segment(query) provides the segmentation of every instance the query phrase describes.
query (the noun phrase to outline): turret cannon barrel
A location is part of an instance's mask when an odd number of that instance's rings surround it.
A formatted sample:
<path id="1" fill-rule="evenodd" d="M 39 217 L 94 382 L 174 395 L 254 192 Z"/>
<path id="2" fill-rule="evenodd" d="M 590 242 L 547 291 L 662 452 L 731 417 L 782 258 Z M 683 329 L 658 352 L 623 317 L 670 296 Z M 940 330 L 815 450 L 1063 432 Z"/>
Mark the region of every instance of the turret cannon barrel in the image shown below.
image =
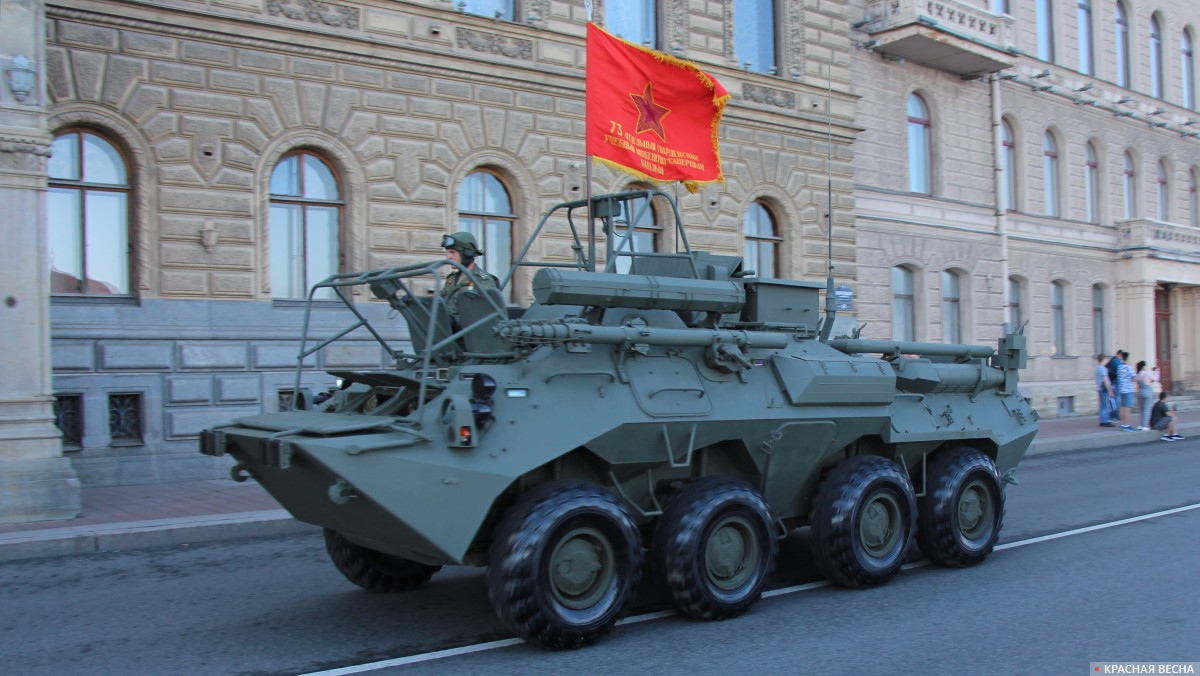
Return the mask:
<path id="1" fill-rule="evenodd" d="M 788 334 L 780 333 L 718 329 L 678 329 L 632 326 L 600 326 L 580 322 L 511 320 L 497 325 L 496 334 L 502 339 L 518 343 L 586 343 L 615 345 L 628 344 L 663 345 L 686 347 L 704 347 L 722 344 L 731 344 L 743 348 L 781 349 L 787 346 L 791 338 Z"/>
<path id="2" fill-rule="evenodd" d="M 836 339 L 827 341 L 829 346 L 847 354 L 861 354 L 906 355 L 937 356 L 967 358 L 987 358 L 993 356 L 996 348 L 980 345 L 945 344 L 918 342 L 856 339 Z"/>

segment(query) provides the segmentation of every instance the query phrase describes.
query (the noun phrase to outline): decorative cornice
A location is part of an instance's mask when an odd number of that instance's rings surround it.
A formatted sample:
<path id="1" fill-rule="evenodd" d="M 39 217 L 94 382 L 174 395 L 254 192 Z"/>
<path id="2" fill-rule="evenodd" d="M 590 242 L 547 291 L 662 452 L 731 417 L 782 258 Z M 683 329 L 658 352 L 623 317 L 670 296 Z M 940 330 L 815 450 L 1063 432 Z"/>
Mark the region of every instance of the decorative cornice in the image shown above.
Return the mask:
<path id="1" fill-rule="evenodd" d="M 791 110 L 795 110 L 795 93 L 749 83 L 743 83 L 743 98 L 754 102 L 767 104 Z"/>
<path id="2" fill-rule="evenodd" d="M 268 13 L 272 16 L 282 16 L 294 20 L 306 20 L 310 22 L 338 28 L 359 29 L 360 9 L 352 7 L 322 2 L 318 0 L 268 0 L 267 5 Z"/>
<path id="3" fill-rule="evenodd" d="M 207 40 L 219 39 L 223 44 L 272 51 L 285 54 L 327 59 L 341 63 L 352 63 L 427 75 L 434 77 L 460 78 L 467 76 L 474 81 L 494 83 L 506 86 L 517 84 L 525 91 L 537 92 L 555 95 L 581 95 L 583 87 L 582 70 L 579 70 L 578 87 L 549 85 L 531 78 L 503 77 L 482 74 L 478 72 L 417 64 L 410 60 L 372 56 L 309 46 L 287 41 L 245 37 L 221 31 L 205 31 L 173 25 L 125 18 L 84 10 L 69 9 L 57 6 L 47 6 L 47 17 L 92 23 L 176 37 Z M 403 50 L 433 52 L 405 44 L 396 47 Z M 258 23 L 264 26 L 279 29 L 279 24 L 263 21 Z"/>
<path id="4" fill-rule="evenodd" d="M 456 40 L 459 48 L 469 48 L 475 51 L 502 55 L 507 57 L 525 60 L 532 60 L 532 41 L 476 31 L 465 27 L 457 27 L 456 32 Z"/>

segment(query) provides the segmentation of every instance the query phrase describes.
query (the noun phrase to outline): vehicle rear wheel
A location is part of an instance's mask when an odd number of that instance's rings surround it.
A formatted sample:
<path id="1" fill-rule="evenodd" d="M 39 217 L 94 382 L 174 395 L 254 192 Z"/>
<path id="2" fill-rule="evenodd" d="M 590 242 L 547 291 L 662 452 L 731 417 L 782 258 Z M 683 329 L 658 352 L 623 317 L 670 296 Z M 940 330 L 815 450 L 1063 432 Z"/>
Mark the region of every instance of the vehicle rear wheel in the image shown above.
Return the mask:
<path id="1" fill-rule="evenodd" d="M 557 649 L 585 646 L 609 632 L 633 595 L 641 575 L 642 551 L 640 534 L 625 506 L 606 490 L 584 482 L 554 480 L 520 497 L 506 512 L 497 529 L 489 553 L 487 580 L 489 596 L 498 617 L 516 635 L 541 647 Z"/>
<path id="2" fill-rule="evenodd" d="M 845 460 L 833 469 L 822 482 L 815 499 L 812 517 L 812 545 L 815 561 L 827 578 L 843 587 L 862 588 L 880 585 L 891 579 L 904 563 L 912 542 L 916 525 L 916 501 L 910 480 L 895 462 L 878 456 L 855 456 Z"/>
<path id="3" fill-rule="evenodd" d="M 682 615 L 695 619 L 716 620 L 732 617 L 742 613 L 758 600 L 769 575 L 774 568 L 778 549 L 770 510 L 761 496 L 747 483 L 723 477 L 705 477 L 687 485 L 669 504 L 656 527 L 652 551 L 656 574 L 672 605 Z"/>
<path id="4" fill-rule="evenodd" d="M 327 551 L 336 568 L 351 582 L 371 592 L 388 593 L 406 591 L 428 582 L 442 566 L 428 565 L 393 556 L 354 544 L 337 531 L 325 529 L 324 534 Z"/>
<path id="5" fill-rule="evenodd" d="M 934 564 L 949 567 L 967 567 L 980 563 L 990 554 L 998 538 L 1003 521 L 1005 500 L 1000 476 L 994 462 L 985 454 L 972 448 L 954 448 L 936 456 L 930 461 L 926 491 L 919 503 L 919 527 L 917 540 L 920 550 Z"/>

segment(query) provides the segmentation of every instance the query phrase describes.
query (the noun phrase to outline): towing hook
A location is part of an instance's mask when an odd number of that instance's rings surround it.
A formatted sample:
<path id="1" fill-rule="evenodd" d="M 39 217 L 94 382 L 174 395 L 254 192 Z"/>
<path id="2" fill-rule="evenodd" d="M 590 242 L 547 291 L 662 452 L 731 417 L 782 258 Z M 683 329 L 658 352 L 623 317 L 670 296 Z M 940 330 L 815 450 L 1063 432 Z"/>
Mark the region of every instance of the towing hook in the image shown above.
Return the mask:
<path id="1" fill-rule="evenodd" d="M 354 487 L 344 480 L 340 479 L 328 488 L 328 497 L 334 504 L 343 505 L 347 503 L 352 499 L 356 499 L 360 497 Z"/>
<path id="2" fill-rule="evenodd" d="M 246 481 L 252 477 L 248 470 L 248 466 L 243 463 L 238 463 L 230 468 L 230 475 L 233 480 L 240 483 Z"/>

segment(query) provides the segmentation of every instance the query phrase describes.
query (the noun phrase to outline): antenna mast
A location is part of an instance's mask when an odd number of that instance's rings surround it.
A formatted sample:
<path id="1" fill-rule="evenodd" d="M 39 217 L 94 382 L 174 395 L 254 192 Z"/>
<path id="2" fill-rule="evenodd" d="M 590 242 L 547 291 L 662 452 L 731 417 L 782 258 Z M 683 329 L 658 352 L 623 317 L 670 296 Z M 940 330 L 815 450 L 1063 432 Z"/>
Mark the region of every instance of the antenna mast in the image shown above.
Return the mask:
<path id="1" fill-rule="evenodd" d="M 827 67 L 827 98 L 826 107 L 827 129 L 827 262 L 828 269 L 826 289 L 825 320 L 822 325 L 820 336 L 821 342 L 829 339 L 836 314 L 836 302 L 834 286 L 832 251 L 833 206 L 832 197 L 832 124 L 831 120 L 832 112 L 832 88 L 831 83 L 833 62 L 832 58 Z"/>

